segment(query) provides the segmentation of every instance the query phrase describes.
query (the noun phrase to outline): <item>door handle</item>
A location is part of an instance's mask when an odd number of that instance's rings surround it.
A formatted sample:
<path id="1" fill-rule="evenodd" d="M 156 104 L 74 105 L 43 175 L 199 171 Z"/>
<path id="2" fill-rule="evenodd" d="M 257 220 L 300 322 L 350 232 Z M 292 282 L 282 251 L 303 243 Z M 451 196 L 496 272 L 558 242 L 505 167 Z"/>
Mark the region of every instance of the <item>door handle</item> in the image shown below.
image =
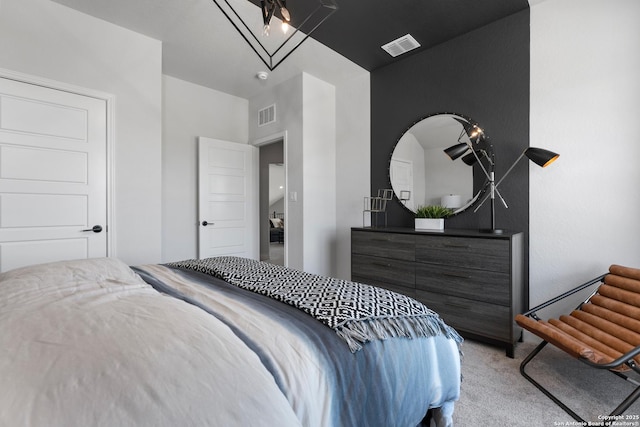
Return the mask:
<path id="1" fill-rule="evenodd" d="M 91 231 L 95 233 L 100 233 L 103 229 L 101 225 L 96 225 L 89 229 L 84 229 L 80 231 L 85 232 L 91 232 Z"/>
<path id="2" fill-rule="evenodd" d="M 215 223 L 211 222 L 209 222 L 205 220 L 206 221 L 202 221 L 201 225 L 204 226 L 211 225 L 215 225 Z"/>

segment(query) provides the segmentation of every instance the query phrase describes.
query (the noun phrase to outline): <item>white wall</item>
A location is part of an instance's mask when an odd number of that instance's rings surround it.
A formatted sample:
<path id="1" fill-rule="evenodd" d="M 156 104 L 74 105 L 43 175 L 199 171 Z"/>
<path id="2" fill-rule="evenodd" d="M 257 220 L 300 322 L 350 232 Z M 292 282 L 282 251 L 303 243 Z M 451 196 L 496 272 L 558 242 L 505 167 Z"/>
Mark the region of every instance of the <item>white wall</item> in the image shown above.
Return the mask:
<path id="1" fill-rule="evenodd" d="M 344 279 L 351 279 L 351 251 L 350 228 L 356 226 L 362 226 L 362 220 L 363 198 L 370 195 L 370 141 L 371 117 L 370 110 L 370 73 L 363 72 L 351 78 L 346 79 L 336 84 L 336 146 L 335 150 L 336 164 L 336 243 L 335 247 L 336 265 L 335 276 Z"/>
<path id="2" fill-rule="evenodd" d="M 335 255 L 333 245 L 324 238 L 318 238 L 319 229 L 325 231 L 330 227 L 330 235 L 335 236 L 335 89 L 330 85 L 304 73 L 297 76 L 250 100 L 249 113 L 250 143 L 286 131 L 286 149 L 285 158 L 286 180 L 285 212 L 286 230 L 285 238 L 286 248 L 286 262 L 289 267 L 325 275 L 335 275 L 335 269 L 330 260 Z M 276 107 L 276 122 L 262 127 L 257 127 L 257 111 L 275 103 Z M 319 209 L 318 203 L 326 204 L 322 211 L 327 213 L 325 223 L 317 223 L 317 213 L 312 209 Z M 327 100 L 323 93 L 323 88 L 331 92 L 331 100 Z M 331 171 L 325 174 L 320 171 L 322 166 L 328 167 Z M 327 129 L 321 127 L 324 122 L 330 123 Z M 324 183 L 326 191 L 317 191 Z M 295 193 L 295 202 L 290 196 Z M 333 102 L 332 106 L 326 105 Z M 330 154 L 318 154 L 326 152 Z"/>
<path id="3" fill-rule="evenodd" d="M 279 198 L 281 199 L 276 200 L 273 204 L 269 205 L 269 213 L 273 215 L 273 212 L 279 213 L 283 213 L 284 211 L 284 198 Z"/>
<path id="4" fill-rule="evenodd" d="M 116 234 L 114 255 L 131 264 L 159 262 L 196 256 L 196 216 L 195 137 L 200 135 L 246 143 L 250 130 L 255 138 L 279 132 L 278 126 L 267 126 L 256 132 L 253 122 L 255 107 L 248 116 L 248 101 L 162 75 L 162 47 L 159 41 L 92 17 L 47 0 L 1 0 L 0 5 L 0 68 L 11 70 L 115 95 L 114 175 L 115 215 L 112 221 Z M 335 232 L 321 246 L 326 252 L 309 256 L 307 264 L 343 278 L 350 277 L 350 228 L 362 224 L 362 198 L 369 193 L 370 167 L 370 102 L 369 73 L 354 64 L 348 75 L 334 86 L 335 107 L 326 118 L 333 123 L 334 134 L 330 156 L 322 150 L 324 159 L 334 158 L 330 174 L 314 182 L 316 172 L 309 174 L 310 188 L 332 188 L 335 197 L 328 202 Z M 286 125 L 289 141 L 289 190 L 297 192 L 299 202 L 289 204 L 290 214 L 299 219 L 287 222 L 287 227 L 300 238 L 289 245 L 291 267 L 304 268 L 302 220 L 304 199 L 303 174 L 302 125 L 303 80 L 301 75 L 250 102 L 257 108 L 264 107 L 259 100 L 278 100 L 278 117 L 287 117 Z M 347 61 L 336 54 L 335 61 Z M 307 83 L 314 80 L 308 75 Z M 319 135 L 326 131 L 320 127 Z"/>
<path id="5" fill-rule="evenodd" d="M 304 201 L 303 184 L 303 159 L 302 152 L 303 148 L 302 113 L 302 76 L 301 74 L 249 100 L 249 119 L 248 123 L 250 143 L 282 133 L 286 131 L 285 166 L 285 210 L 286 232 L 285 236 L 286 250 L 286 262 L 289 267 L 303 270 L 304 266 L 303 239 L 303 205 Z M 258 111 L 275 103 L 276 107 L 276 122 L 258 128 L 257 124 Z M 291 201 L 289 195 L 294 191 L 297 196 L 297 201 Z"/>
<path id="6" fill-rule="evenodd" d="M 197 257 L 197 235 L 198 231 L 197 204 L 197 137 L 202 136 L 240 143 L 248 143 L 248 100 L 230 95 L 169 76 L 163 76 L 163 127 L 162 170 L 162 259 L 166 262 Z"/>
<path id="7" fill-rule="evenodd" d="M 287 131 L 287 150 L 286 157 L 287 181 L 286 210 L 288 266 L 306 271 L 345 278 L 350 278 L 350 227 L 362 225 L 362 198 L 370 192 L 370 98 L 369 73 L 363 70 L 333 86 L 304 73 L 249 100 L 249 142 Z M 277 122 L 258 128 L 256 123 L 257 111 L 275 102 Z M 291 201 L 289 195 L 296 192 L 297 201 Z"/>
<path id="8" fill-rule="evenodd" d="M 640 107 L 640 2 L 636 0 L 548 0 L 531 6 L 531 81 L 530 146 L 548 148 L 561 154 L 560 159 L 544 170 L 530 164 L 530 299 L 533 306 L 564 290 L 605 272 L 611 263 L 640 267 L 640 168 L 637 163 L 640 158 L 640 140 L 637 129 Z"/>
<path id="9" fill-rule="evenodd" d="M 116 232 L 114 255 L 131 264 L 136 264 L 160 261 L 161 229 L 161 43 L 155 40 L 46 0 L 3 0 L 0 4 L 0 68 L 57 81 L 115 95 L 114 139 L 115 177 L 115 217 L 110 220 Z"/>
<path id="10" fill-rule="evenodd" d="M 308 74 L 303 73 L 303 165 L 304 199 L 303 211 L 304 225 L 304 271 L 325 275 L 336 275 L 336 193 L 336 104 L 335 87 Z"/>

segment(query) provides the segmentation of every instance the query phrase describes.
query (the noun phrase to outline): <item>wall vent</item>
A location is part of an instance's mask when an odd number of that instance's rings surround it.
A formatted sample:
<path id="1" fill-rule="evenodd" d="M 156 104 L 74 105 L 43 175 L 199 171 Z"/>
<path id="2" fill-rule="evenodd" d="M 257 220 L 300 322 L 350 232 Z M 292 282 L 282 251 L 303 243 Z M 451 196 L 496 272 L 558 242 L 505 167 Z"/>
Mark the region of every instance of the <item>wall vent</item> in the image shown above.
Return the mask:
<path id="1" fill-rule="evenodd" d="M 396 57 L 409 51 L 417 48 L 421 46 L 410 34 L 407 34 L 380 47 L 393 57 Z"/>
<path id="2" fill-rule="evenodd" d="M 258 126 L 263 126 L 272 123 L 276 122 L 276 106 L 277 105 L 273 104 L 269 106 L 262 109 L 258 111 Z"/>

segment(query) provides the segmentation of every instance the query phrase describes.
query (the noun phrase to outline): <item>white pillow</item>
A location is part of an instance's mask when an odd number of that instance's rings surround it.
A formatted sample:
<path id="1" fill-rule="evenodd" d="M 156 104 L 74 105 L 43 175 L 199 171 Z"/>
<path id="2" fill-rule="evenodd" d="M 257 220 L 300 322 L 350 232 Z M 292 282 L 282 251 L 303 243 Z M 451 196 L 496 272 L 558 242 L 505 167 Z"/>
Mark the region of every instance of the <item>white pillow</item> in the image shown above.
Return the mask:
<path id="1" fill-rule="evenodd" d="M 0 289 L 12 285 L 27 288 L 36 288 L 41 290 L 55 288 L 65 288 L 72 284 L 76 285 L 87 284 L 93 287 L 105 288 L 116 287 L 120 288 L 124 285 L 148 286 L 140 277 L 123 262 L 115 258 L 95 258 L 89 259 L 62 261 L 23 267 L 8 271 L 0 274 Z"/>
<path id="2" fill-rule="evenodd" d="M 270 218 L 270 220 L 274 228 L 283 228 L 283 223 L 282 219 L 278 218 Z"/>

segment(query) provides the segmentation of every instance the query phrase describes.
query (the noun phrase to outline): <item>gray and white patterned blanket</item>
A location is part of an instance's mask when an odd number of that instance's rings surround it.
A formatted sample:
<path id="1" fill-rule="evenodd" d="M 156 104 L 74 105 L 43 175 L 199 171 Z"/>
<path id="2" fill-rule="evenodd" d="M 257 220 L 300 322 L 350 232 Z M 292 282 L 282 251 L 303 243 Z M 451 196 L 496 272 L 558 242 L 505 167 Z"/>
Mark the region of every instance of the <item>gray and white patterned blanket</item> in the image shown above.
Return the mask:
<path id="1" fill-rule="evenodd" d="M 384 289 L 360 283 L 317 275 L 281 266 L 239 257 L 223 256 L 198 260 L 194 259 L 165 264 L 166 266 L 197 271 L 217 277 L 231 284 L 250 291 L 261 294 L 293 306 L 307 313 L 334 330 L 342 338 L 347 342 L 351 351 L 356 352 L 362 348 L 362 344 L 374 339 L 386 339 L 392 337 L 427 337 L 443 335 L 459 343 L 463 340 L 454 329 L 444 323 L 438 315 L 421 303 L 410 297 Z"/>

